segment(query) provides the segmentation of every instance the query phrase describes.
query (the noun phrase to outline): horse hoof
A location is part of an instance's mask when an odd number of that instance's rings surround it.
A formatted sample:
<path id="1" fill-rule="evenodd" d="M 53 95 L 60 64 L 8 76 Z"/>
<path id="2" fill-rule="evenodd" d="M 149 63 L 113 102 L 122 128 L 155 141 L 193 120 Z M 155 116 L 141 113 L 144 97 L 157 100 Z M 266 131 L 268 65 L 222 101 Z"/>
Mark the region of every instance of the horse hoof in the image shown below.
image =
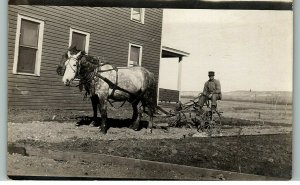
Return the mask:
<path id="1" fill-rule="evenodd" d="M 100 132 L 103 134 L 106 134 L 107 132 L 107 130 L 103 128 L 100 128 Z"/>
<path id="2" fill-rule="evenodd" d="M 94 121 L 93 120 L 90 124 L 91 127 L 97 127 L 99 125 Z"/>
<path id="3" fill-rule="evenodd" d="M 101 133 L 105 135 L 107 132 L 107 131 L 100 130 L 100 134 Z"/>
<path id="4" fill-rule="evenodd" d="M 140 129 L 137 127 L 133 127 L 131 128 L 135 131 L 138 131 Z"/>
<path id="5" fill-rule="evenodd" d="M 146 132 L 146 134 L 152 134 L 152 129 L 147 129 Z"/>

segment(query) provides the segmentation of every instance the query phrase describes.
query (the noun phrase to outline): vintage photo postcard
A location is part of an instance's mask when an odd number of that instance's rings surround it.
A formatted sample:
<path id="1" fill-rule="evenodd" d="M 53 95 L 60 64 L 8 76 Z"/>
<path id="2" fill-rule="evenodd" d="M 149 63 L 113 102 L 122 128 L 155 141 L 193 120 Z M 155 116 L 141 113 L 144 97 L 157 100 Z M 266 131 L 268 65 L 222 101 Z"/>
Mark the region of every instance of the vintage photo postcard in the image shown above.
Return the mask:
<path id="1" fill-rule="evenodd" d="M 204 0 L 188 1 L 179 0 L 171 1 L 105 1 L 84 0 L 86 1 L 8 0 L 8 124 L 7 173 L 9 179 L 29 179 L 52 180 L 58 179 L 81 180 L 211 180 L 288 180 L 292 179 L 293 77 L 293 2 L 289 0 L 253 1 Z"/>

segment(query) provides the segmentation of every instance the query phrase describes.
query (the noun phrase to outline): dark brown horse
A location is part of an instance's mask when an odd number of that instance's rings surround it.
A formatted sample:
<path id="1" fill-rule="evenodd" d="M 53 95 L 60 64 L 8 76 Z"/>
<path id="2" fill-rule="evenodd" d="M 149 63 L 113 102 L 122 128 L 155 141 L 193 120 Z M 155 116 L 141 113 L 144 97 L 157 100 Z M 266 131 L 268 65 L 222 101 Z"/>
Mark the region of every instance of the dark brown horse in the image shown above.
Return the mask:
<path id="1" fill-rule="evenodd" d="M 156 106 L 156 86 L 154 74 L 142 67 L 137 67 L 117 68 L 110 64 L 102 62 L 99 58 L 92 56 L 86 55 L 85 52 L 74 49 L 75 48 L 68 50 L 66 57 L 62 66 L 58 67 L 57 72 L 63 76 L 62 81 L 67 87 L 76 78 L 80 79 L 80 88 L 84 88 L 91 97 L 94 114 L 93 122 L 97 123 L 97 108 L 99 109 L 101 116 L 101 124 L 100 128 L 101 132 L 106 133 L 107 131 L 107 104 L 109 100 L 122 102 L 127 101 L 132 104 L 133 112 L 132 118 L 134 130 L 138 130 L 140 126 L 140 111 L 139 107 L 145 110 L 147 107 L 147 112 L 150 118 L 149 128 L 152 133 L 153 120 L 153 116 Z"/>

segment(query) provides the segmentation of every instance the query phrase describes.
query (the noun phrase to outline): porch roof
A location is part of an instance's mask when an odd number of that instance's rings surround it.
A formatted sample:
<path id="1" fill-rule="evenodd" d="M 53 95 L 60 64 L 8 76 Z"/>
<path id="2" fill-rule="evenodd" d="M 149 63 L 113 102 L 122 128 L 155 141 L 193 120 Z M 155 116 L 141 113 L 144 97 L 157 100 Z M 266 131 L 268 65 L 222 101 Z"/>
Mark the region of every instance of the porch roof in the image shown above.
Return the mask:
<path id="1" fill-rule="evenodd" d="M 190 54 L 191 53 L 187 53 L 187 52 L 172 48 L 164 46 L 162 46 L 162 56 L 160 57 L 165 58 L 177 58 L 181 57 L 180 58 L 189 56 Z"/>

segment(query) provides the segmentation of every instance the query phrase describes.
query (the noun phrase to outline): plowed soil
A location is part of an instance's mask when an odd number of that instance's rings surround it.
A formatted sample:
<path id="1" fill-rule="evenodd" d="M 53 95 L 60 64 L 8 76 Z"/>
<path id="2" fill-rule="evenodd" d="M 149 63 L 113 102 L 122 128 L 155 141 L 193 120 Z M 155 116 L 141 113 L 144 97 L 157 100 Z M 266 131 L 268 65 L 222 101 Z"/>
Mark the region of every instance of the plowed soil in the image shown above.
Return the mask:
<path id="1" fill-rule="evenodd" d="M 57 151 L 67 152 L 74 151 L 104 154 L 177 164 L 197 167 L 214 169 L 238 172 L 290 179 L 292 170 L 292 129 L 291 124 L 245 120 L 239 119 L 226 118 L 221 134 L 214 137 L 208 137 L 197 132 L 196 128 L 172 128 L 156 127 L 150 135 L 145 128 L 148 120 L 144 117 L 144 127 L 137 131 L 128 128 L 130 124 L 131 110 L 124 109 L 124 111 L 110 110 L 109 115 L 114 115 L 114 119 L 110 119 L 110 127 L 106 135 L 101 134 L 98 128 L 85 125 L 78 127 L 75 126 L 77 116 L 89 116 L 92 112 L 72 111 L 55 111 L 9 110 L 8 137 L 9 145 L 14 145 Z M 73 161 L 66 163 L 47 158 L 30 156 L 26 156 L 26 152 L 9 151 L 8 156 L 8 170 L 9 174 L 13 174 L 17 173 L 22 169 L 28 169 L 45 170 L 50 172 L 57 170 L 58 165 L 62 169 L 61 174 L 70 176 L 76 172 L 81 171 L 88 174 L 93 174 L 97 175 L 98 171 L 83 164 Z M 155 122 L 164 124 L 166 120 L 156 117 Z"/>

